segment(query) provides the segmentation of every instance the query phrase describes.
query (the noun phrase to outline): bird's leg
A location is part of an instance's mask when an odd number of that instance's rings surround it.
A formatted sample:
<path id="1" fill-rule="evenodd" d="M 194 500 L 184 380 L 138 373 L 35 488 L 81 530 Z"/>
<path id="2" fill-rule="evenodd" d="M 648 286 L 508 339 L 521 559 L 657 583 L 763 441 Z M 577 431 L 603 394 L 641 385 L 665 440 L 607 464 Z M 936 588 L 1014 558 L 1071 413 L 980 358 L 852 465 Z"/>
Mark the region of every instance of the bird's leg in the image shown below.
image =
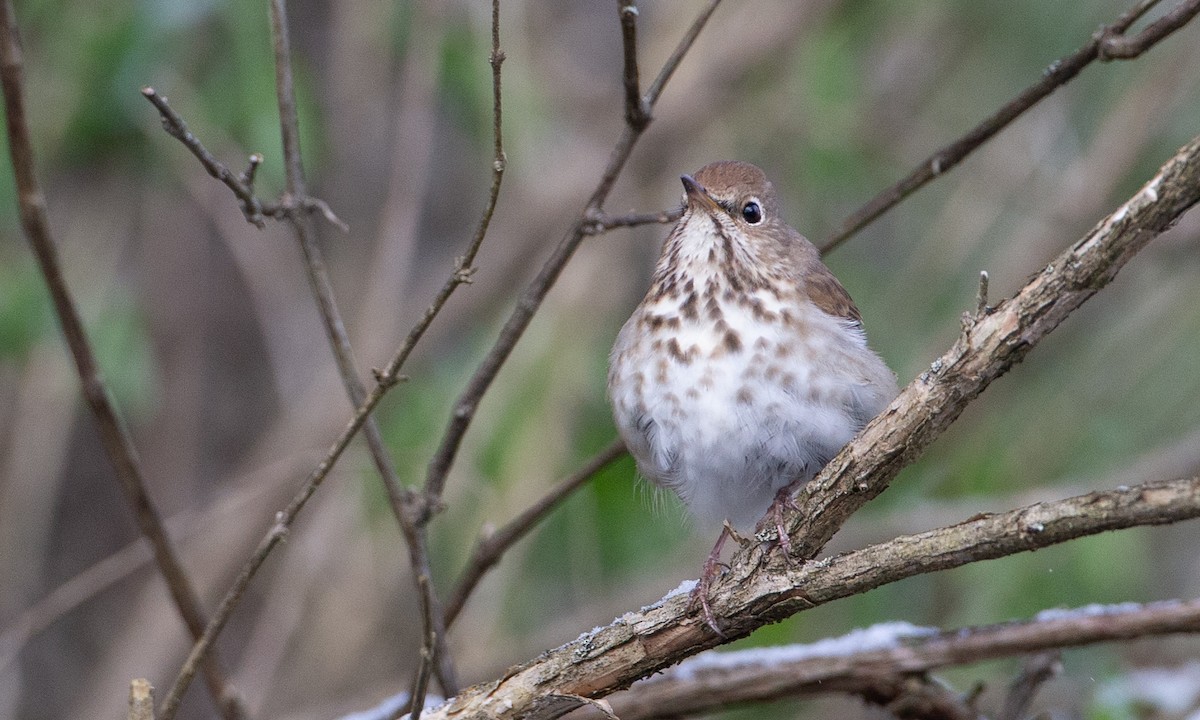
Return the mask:
<path id="1" fill-rule="evenodd" d="M 732 529 L 726 521 L 703 567 L 701 576 L 692 591 L 689 606 L 689 610 L 693 609 L 698 601 L 702 609 L 706 623 L 718 636 L 725 638 L 724 634 L 717 624 L 716 620 L 709 603 L 709 592 L 712 584 L 722 563 L 719 557 L 726 539 L 734 536 Z"/>
<path id="2" fill-rule="evenodd" d="M 776 544 L 783 550 L 786 561 L 793 562 L 791 542 L 784 523 L 784 509 L 800 510 L 794 499 L 794 493 L 804 483 L 799 481 L 790 483 L 778 491 L 764 518 L 759 523 L 760 531 L 768 519 L 773 526 L 775 537 L 768 542 Z"/>

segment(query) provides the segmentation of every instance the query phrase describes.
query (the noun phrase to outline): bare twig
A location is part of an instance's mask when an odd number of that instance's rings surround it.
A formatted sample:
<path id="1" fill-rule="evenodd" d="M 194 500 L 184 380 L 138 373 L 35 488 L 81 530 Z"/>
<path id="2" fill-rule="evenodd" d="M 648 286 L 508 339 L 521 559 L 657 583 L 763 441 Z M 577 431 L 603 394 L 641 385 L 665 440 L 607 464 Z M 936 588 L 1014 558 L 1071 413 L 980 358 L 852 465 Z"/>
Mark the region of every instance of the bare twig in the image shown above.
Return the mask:
<path id="1" fill-rule="evenodd" d="M 547 260 L 538 274 L 522 294 L 494 345 L 482 361 L 454 405 L 452 416 L 441 442 L 428 467 L 425 490 L 429 498 L 439 498 L 463 438 L 483 397 L 549 291 L 585 236 L 591 218 L 600 212 L 604 203 L 644 129 L 627 123 L 598 184 L 572 227 Z M 652 109 L 667 82 L 721 0 L 709 0 L 665 64 L 643 99 L 646 107 Z"/>
<path id="2" fill-rule="evenodd" d="M 1005 698 L 998 720 L 1020 720 L 1024 717 L 1034 697 L 1043 684 L 1061 672 L 1062 668 L 1060 653 L 1055 650 L 1035 654 L 1027 658 L 1017 676 L 1011 684 Z"/>
<path id="3" fill-rule="evenodd" d="M 820 561 L 796 565 L 781 560 L 769 571 L 741 576 L 738 586 L 722 583 L 727 589 L 720 599 L 722 616 L 736 620 L 725 629 L 729 639 L 743 636 L 757 628 L 809 608 L 863 592 L 910 577 L 1041 548 L 1101 532 L 1142 525 L 1172 523 L 1200 516 L 1200 478 L 1150 483 L 1029 506 L 1004 513 L 979 516 L 959 524 L 911 536 L 905 536 Z M 576 702 L 565 702 L 560 698 L 578 695 L 598 699 L 664 669 L 689 656 L 727 641 L 715 635 L 690 604 L 689 593 L 683 591 L 641 611 L 625 613 L 607 626 L 593 630 L 526 663 L 509 669 L 502 678 L 468 688 L 425 717 L 440 720 L 474 718 L 554 718 L 580 705 Z M 886 671 L 899 670 L 893 662 Z"/>
<path id="4" fill-rule="evenodd" d="M 946 667 L 1112 641 L 1200 631 L 1200 600 L 1084 607 L 1077 610 L 1045 611 L 1031 620 L 942 631 L 899 623 L 888 623 L 812 644 L 723 652 L 704 652 L 608 698 L 621 720 L 641 720 L 707 713 L 728 705 L 839 692 L 852 692 L 865 680 L 884 675 L 929 672 Z"/>
<path id="5" fill-rule="evenodd" d="M 673 208 L 673 209 L 647 213 L 634 213 L 612 216 L 599 211 L 588 217 L 584 232 L 589 235 L 601 234 L 613 229 L 623 227 L 633 227 L 645 224 L 665 224 L 677 221 L 682 215 L 682 208 Z"/>
<path id="6" fill-rule="evenodd" d="M 180 615 L 193 638 L 201 637 L 206 622 L 199 599 L 171 541 L 164 528 L 160 515 L 149 494 L 131 437 L 116 411 L 75 302 L 63 276 L 56 248 L 50 233 L 45 197 L 36 176 L 36 168 L 24 104 L 23 62 L 19 34 L 10 0 L 1 0 L 0 5 L 0 80 L 3 86 L 8 138 L 23 230 L 37 259 L 81 382 L 83 394 L 96 423 L 102 442 L 141 532 L 150 542 L 158 566 Z M 204 665 L 206 680 L 215 703 L 227 720 L 245 717 L 244 706 L 219 659 L 215 657 Z"/>
<path id="7" fill-rule="evenodd" d="M 469 559 L 445 605 L 445 623 L 448 627 L 453 623 L 469 596 L 485 573 L 498 563 L 503 554 L 513 545 L 528 534 L 530 530 L 569 496 L 585 484 L 599 471 L 626 453 L 623 442 L 616 440 L 559 483 L 544 496 L 498 530 L 486 534 L 478 539 Z"/>
<path id="8" fill-rule="evenodd" d="M 845 219 L 820 245 L 821 253 L 827 253 L 848 239 L 917 190 L 955 166 L 1019 116 L 1071 79 L 1094 60 L 1133 59 L 1184 25 L 1200 12 L 1200 0 L 1185 0 L 1132 38 L 1123 33 L 1161 0 L 1142 0 L 1096 34 L 1090 41 L 1074 53 L 1053 63 L 1044 70 L 1042 78 L 963 136 L 929 156 L 904 178 L 880 193 Z M 584 230 L 589 234 L 600 234 L 615 228 L 645 224 L 674 222 L 680 215 L 678 208 L 659 212 L 611 216 L 597 212 Z"/>
<path id="9" fill-rule="evenodd" d="M 650 121 L 650 107 L 641 94 L 638 66 L 636 34 L 637 20 L 639 13 L 635 0 L 620 0 L 620 21 L 622 32 L 624 67 L 623 77 L 625 93 L 625 120 L 629 126 L 638 129 L 644 128 Z"/>
<path id="10" fill-rule="evenodd" d="M 422 635 L 435 643 L 423 656 L 437 659 L 439 681 L 447 695 L 457 691 L 457 682 L 451 656 L 446 650 L 439 602 L 434 592 L 425 537 L 413 521 L 407 507 L 413 497 L 401 484 L 374 417 L 368 415 L 363 428 L 370 456 L 383 483 L 393 511 L 405 537 L 416 586 L 423 610 L 422 617 L 434 619 Z M 361 406 L 367 393 L 359 377 L 350 342 L 337 304 L 324 257 L 308 214 L 302 211 L 286 214 L 303 254 L 308 279 L 343 383 L 353 407 Z M 294 204 L 304 207 L 308 199 L 299 138 L 299 127 L 293 81 L 289 29 L 284 0 L 271 0 L 271 20 L 276 72 L 276 83 L 286 175 L 286 192 Z M 321 203 L 329 217 L 328 207 Z"/>
<path id="11" fill-rule="evenodd" d="M 441 305 L 435 305 L 428 311 L 422 321 L 426 327 L 457 286 L 469 282 L 474 270 L 473 263 L 487 233 L 498 199 L 507 161 L 503 146 L 502 117 L 502 79 L 501 68 L 506 56 L 500 46 L 500 1 L 492 0 L 492 46 L 489 61 L 492 71 L 493 107 L 493 150 L 492 179 L 486 204 L 473 237 L 464 255 L 458 258 L 456 268 L 439 295 Z M 445 641 L 446 616 L 436 597 L 426 558 L 422 573 L 418 573 L 418 582 L 423 584 L 422 596 L 430 599 L 422 604 L 422 612 L 426 628 L 420 653 L 418 672 L 415 677 L 412 692 L 411 720 L 418 720 L 424 708 L 430 666 L 435 666 L 440 658 L 446 658 Z M 431 497 L 427 491 L 424 496 L 412 495 L 410 517 L 423 546 L 425 542 L 425 526 L 431 516 L 432 507 L 440 505 L 440 498 Z M 442 683 L 446 696 L 458 692 L 457 684 L 448 685 L 443 677 Z M 409 332 L 413 345 L 419 336 Z"/>
<path id="12" fill-rule="evenodd" d="M 182 117 L 168 104 L 167 98 L 158 93 L 153 87 L 146 86 L 141 90 L 143 96 L 154 105 L 160 114 L 164 130 L 170 135 L 181 141 L 190 152 L 196 157 L 211 176 L 219 180 L 233 191 L 247 220 L 259 228 L 265 227 L 264 216 L 278 211 L 277 207 L 270 208 L 270 212 L 265 211 L 263 204 L 254 194 L 252 186 L 255 172 L 262 159 L 261 155 L 255 154 L 250 156 L 250 163 L 246 172 L 240 175 L 236 175 L 210 153 L 190 131 Z"/>
<path id="13" fill-rule="evenodd" d="M 960 138 L 933 153 L 904 178 L 881 192 L 849 216 L 818 245 L 823 252 L 829 252 L 911 194 L 958 164 L 968 155 L 1041 100 L 1072 79 L 1088 65 L 1101 57 L 1101 46 L 1119 48 L 1118 38 L 1160 0 L 1141 0 L 1110 24 L 1092 36 L 1089 41 L 1073 53 L 1052 63 L 1044 70 L 1040 79 Z M 1174 17 L 1177 24 L 1160 32 L 1150 33 L 1150 27 L 1139 36 L 1139 53 L 1156 43 L 1196 14 L 1198 0 L 1186 0 L 1167 17 Z"/>
<path id="14" fill-rule="evenodd" d="M 158 111 L 165 131 L 180 141 L 200 162 L 209 174 L 227 186 L 238 199 L 240 207 L 247 221 L 259 228 L 265 227 L 265 217 L 280 219 L 285 218 L 298 208 L 308 212 L 320 212 L 325 219 L 343 231 L 348 231 L 348 226 L 336 216 L 325 202 L 319 199 L 306 197 L 301 201 L 295 201 L 290 196 L 279 202 L 265 202 L 255 195 L 253 185 L 258 166 L 263 162 L 262 154 L 255 153 L 250 156 L 247 170 L 237 175 L 210 153 L 188 128 L 181 115 L 170 106 L 166 98 L 150 86 L 142 88 L 142 94 Z"/>
<path id="15" fill-rule="evenodd" d="M 1186 0 L 1132 37 L 1109 31 L 1102 34 L 1098 51 L 1100 60 L 1105 61 L 1116 59 L 1129 59 L 1137 57 L 1155 44 L 1187 23 L 1200 11 L 1200 0 Z"/>
<path id="16" fill-rule="evenodd" d="M 273 524 L 259 544 L 249 562 L 240 570 L 232 588 L 227 593 L 200 637 L 194 645 L 162 703 L 159 714 L 160 720 L 171 720 L 178 710 L 182 697 L 200 665 L 204 662 L 217 636 L 228 621 L 250 581 L 273 547 L 284 540 L 288 533 L 288 528 L 298 508 L 290 516 L 286 510 L 277 513 Z M 316 488 L 310 484 L 305 489 L 312 488 L 304 499 Z"/>

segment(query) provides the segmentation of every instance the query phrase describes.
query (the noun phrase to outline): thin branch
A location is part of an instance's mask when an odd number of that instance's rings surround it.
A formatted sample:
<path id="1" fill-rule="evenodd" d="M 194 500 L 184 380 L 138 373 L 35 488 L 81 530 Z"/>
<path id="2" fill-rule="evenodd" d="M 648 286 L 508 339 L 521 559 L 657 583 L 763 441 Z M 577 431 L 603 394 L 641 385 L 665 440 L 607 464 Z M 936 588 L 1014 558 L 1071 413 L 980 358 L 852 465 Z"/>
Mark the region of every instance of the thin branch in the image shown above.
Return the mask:
<path id="1" fill-rule="evenodd" d="M 1118 48 L 1118 38 L 1160 0 L 1142 0 L 1092 37 L 1073 53 L 1052 63 L 1044 70 L 1040 79 L 960 138 L 933 153 L 904 178 L 878 194 L 844 220 L 819 246 L 823 254 L 833 249 L 926 184 L 954 167 L 972 152 L 1041 100 L 1072 79 L 1087 66 L 1101 57 L 1101 46 Z M 1139 53 L 1156 43 L 1196 14 L 1197 0 L 1186 0 L 1167 17 L 1187 13 L 1186 17 L 1177 20 L 1179 24 L 1161 32 L 1149 33 L 1150 29 L 1138 36 L 1144 45 L 1138 49 Z"/>
<path id="2" fill-rule="evenodd" d="M 1041 686 L 1061 672 L 1062 668 L 1060 653 L 1056 650 L 1033 654 L 1024 661 L 1020 672 L 1010 685 L 999 716 L 999 720 L 1020 720 L 1026 716 L 1029 707 Z"/>
<path id="3" fill-rule="evenodd" d="M 1155 44 L 1187 23 L 1200 12 L 1200 0 L 1186 0 L 1132 37 L 1128 37 L 1117 33 L 1107 32 L 1101 37 L 1099 49 L 1099 60 L 1106 61 L 1116 59 L 1131 59 L 1137 57 Z"/>
<path id="4" fill-rule="evenodd" d="M 454 405 L 452 416 L 438 448 L 428 467 L 424 490 L 429 498 L 440 498 L 449 472 L 465 434 L 483 397 L 549 291 L 585 236 L 590 219 L 600 211 L 616 180 L 645 128 L 637 128 L 627 123 L 598 184 L 572 227 L 522 294 L 494 345 L 482 361 Z M 673 73 L 721 0 L 709 0 L 708 4 L 693 23 L 660 72 L 645 97 L 646 106 L 652 109 L 668 79 Z"/>
<path id="5" fill-rule="evenodd" d="M 425 527 L 431 515 L 431 505 L 440 504 L 440 499 L 413 494 L 411 496 L 409 520 L 414 526 L 425 556 L 422 570 L 416 574 L 422 595 L 422 615 L 425 627 L 417 672 L 413 682 L 410 720 L 418 720 L 424 709 L 430 667 L 438 667 L 439 659 L 445 667 L 449 663 L 445 640 L 446 627 L 449 623 L 435 593 L 427 557 Z M 493 151 L 492 178 L 488 199 L 473 237 L 464 255 L 458 258 L 456 270 L 447 281 L 440 296 L 442 305 L 458 286 L 469 282 L 474 270 L 473 263 L 487 233 L 498 199 L 507 162 L 503 144 L 502 111 L 502 65 L 506 56 L 500 45 L 500 0 L 492 0 L 492 46 L 489 61 L 492 71 L 493 109 Z M 448 669 L 444 667 L 439 677 L 446 696 L 458 693 L 457 682 L 447 682 Z M 433 318 L 438 309 L 426 313 L 425 327 Z M 409 334 L 413 344 L 420 335 Z"/>
<path id="6" fill-rule="evenodd" d="M 0 8 L 0 80 L 3 86 L 8 138 L 23 230 L 40 267 L 81 382 L 83 394 L 97 426 L 101 440 L 141 532 L 150 543 L 158 566 L 180 615 L 193 638 L 200 638 L 206 623 L 200 601 L 171 541 L 164 528 L 160 515 L 149 494 L 130 434 L 117 413 L 77 308 L 62 272 L 57 250 L 50 232 L 45 197 L 36 176 L 36 168 L 24 102 L 24 81 L 21 45 L 11 0 L 1 0 Z M 223 717 L 229 720 L 245 717 L 244 704 L 218 657 L 213 657 L 205 665 L 205 676 L 211 694 Z"/>
<path id="7" fill-rule="evenodd" d="M 227 623 L 250 581 L 274 546 L 286 538 L 291 519 L 294 519 L 294 512 L 289 519 L 287 511 L 276 513 L 275 522 L 261 541 L 248 563 L 241 569 L 230 590 L 223 599 L 200 638 L 196 640 L 177 677 L 162 702 L 159 712 L 159 720 L 171 720 L 177 712 L 183 695 L 201 664 L 204 663 L 217 636 Z M 310 484 L 305 487 L 315 489 L 315 485 Z"/>
<path id="8" fill-rule="evenodd" d="M 1150 483 L 1037 504 L 1004 513 L 983 515 L 959 524 L 911 536 L 903 537 L 801 566 L 781 561 L 769 572 L 755 572 L 721 598 L 721 614 L 738 622 L 726 630 L 730 640 L 809 608 L 871 590 L 902 579 L 1033 550 L 1107 531 L 1143 525 L 1165 524 L 1200 517 L 1200 478 Z M 529 720 L 558 717 L 581 704 L 563 699 L 572 696 L 599 698 L 663 670 L 689 656 L 727 640 L 717 637 L 692 607 L 688 592 L 678 592 L 641 611 L 625 613 L 607 626 L 593 630 L 526 663 L 509 669 L 502 678 L 471 687 L 425 716 L 432 719 L 519 718 Z M 888 672 L 902 670 L 889 658 Z"/>
<path id="9" fill-rule="evenodd" d="M 1134 59 L 1200 14 L 1200 0 L 1184 0 L 1169 12 L 1134 36 L 1128 37 L 1123 33 L 1161 0 L 1143 0 L 1092 36 L 1090 41 L 1072 54 L 1054 62 L 1044 70 L 1042 78 L 961 137 L 930 155 L 904 178 L 881 192 L 845 219 L 819 246 L 821 253 L 826 254 L 847 240 L 914 192 L 955 166 L 1013 121 L 1059 87 L 1067 83 L 1094 60 Z M 655 213 L 645 213 L 611 217 L 598 212 L 584 231 L 590 234 L 601 234 L 615 228 L 644 224 L 673 222 L 681 216 L 679 208 Z"/>
<path id="10" fill-rule="evenodd" d="M 412 495 L 401 484 L 374 416 L 367 416 L 363 429 L 370 456 L 383 483 L 393 511 L 404 535 L 424 618 L 432 619 L 432 624 L 424 629 L 423 637 L 432 639 L 434 646 L 422 655 L 437 660 L 438 679 L 447 695 L 458 691 L 452 658 L 446 649 L 439 602 L 434 592 L 425 537 L 413 521 L 408 508 Z M 367 394 L 358 373 L 349 338 L 337 303 L 324 256 L 307 212 L 290 212 L 287 216 L 304 257 L 307 277 L 344 386 L 353 407 L 361 406 Z M 276 84 L 286 176 L 286 192 L 295 204 L 303 206 L 308 199 L 300 145 L 299 125 L 293 79 L 289 27 L 284 0 L 271 0 L 271 22 L 276 72 Z"/>
<path id="11" fill-rule="evenodd" d="M 618 439 L 612 443 L 559 483 L 544 496 L 499 529 L 485 534 L 477 540 L 469 559 L 445 605 L 445 623 L 447 627 L 453 623 L 470 595 L 484 575 L 497 564 L 505 552 L 525 536 L 547 515 L 606 466 L 627 454 L 623 442 Z"/>
<path id="12" fill-rule="evenodd" d="M 622 35 L 624 70 L 623 77 L 625 93 L 625 120 L 629 126 L 638 129 L 644 128 L 650 121 L 650 107 L 641 96 L 638 66 L 636 34 L 637 20 L 639 13 L 635 0 L 620 0 L 620 8 L 619 12 Z"/>
<path id="13" fill-rule="evenodd" d="M 212 155 L 190 131 L 182 117 L 168 104 L 167 98 L 158 93 L 153 87 L 146 86 L 141 90 L 143 96 L 154 105 L 160 114 L 163 128 L 168 134 L 177 139 L 197 158 L 210 175 L 225 184 L 238 198 L 242 211 L 248 221 L 261 229 L 265 226 L 264 216 L 268 214 L 264 209 L 262 202 L 255 196 L 252 187 L 254 173 L 261 162 L 261 155 L 252 155 L 248 170 L 240 176 L 236 175 Z"/>
<path id="14" fill-rule="evenodd" d="M 633 213 L 615 216 L 599 211 L 588 217 L 583 233 L 590 235 L 596 235 L 604 233 L 616 228 L 627 227 L 633 227 L 646 224 L 664 224 L 676 222 L 682 216 L 682 208 L 673 208 L 673 209 L 647 213 Z"/>
<path id="15" fill-rule="evenodd" d="M 729 572 L 715 583 L 709 600 L 715 614 L 726 620 L 725 639 L 717 637 L 684 598 L 669 599 L 661 608 L 624 615 L 614 623 L 509 671 L 502 680 L 462 691 L 439 716 L 488 716 L 485 706 L 510 708 L 509 716 L 549 716 L 574 705 L 547 699 L 551 695 L 604 696 L 687 656 L 812 606 L 905 577 L 1061 542 L 1074 537 L 1137 524 L 1172 522 L 1200 514 L 1200 478 L 1100 493 L 983 518 L 922 535 L 907 537 L 834 559 L 800 565 L 756 545 L 735 555 Z M 801 510 L 786 517 L 797 557 L 810 557 L 824 545 L 848 515 L 884 489 L 900 468 L 914 460 L 990 382 L 1012 366 L 1071 312 L 1111 280 L 1123 264 L 1200 199 L 1200 140 L 1199 136 L 1173 156 L 1141 190 L 1038 274 L 1016 295 L 965 331 L 953 348 L 910 385 L 806 487 L 799 499 Z"/>
<path id="16" fill-rule="evenodd" d="M 1028 654 L 1135 638 L 1200 632 L 1200 600 L 1135 603 L 1043 612 L 1031 620 L 942 631 L 899 623 L 887 623 L 811 644 L 721 652 L 704 652 L 608 698 L 618 716 L 625 720 L 642 720 L 708 713 L 729 705 L 854 691 L 863 681 L 882 676 L 931 672 L 939 669 Z M 579 720 L 593 715 L 586 712 Z"/>
<path id="17" fill-rule="evenodd" d="M 289 197 L 280 202 L 265 202 L 255 195 L 253 185 L 258 166 L 263 162 L 262 154 L 255 153 L 250 156 L 247 171 L 236 174 L 214 156 L 191 132 L 180 114 L 169 105 L 166 97 L 160 94 L 152 87 L 146 86 L 140 92 L 158 110 L 164 131 L 181 142 L 195 156 L 210 175 L 230 188 L 239 201 L 239 205 L 247 221 L 261 229 L 265 227 L 265 217 L 284 219 L 298 207 L 308 212 L 320 212 L 326 220 L 346 233 L 349 227 L 336 216 L 325 202 L 316 198 L 306 198 L 302 201 L 294 201 Z"/>

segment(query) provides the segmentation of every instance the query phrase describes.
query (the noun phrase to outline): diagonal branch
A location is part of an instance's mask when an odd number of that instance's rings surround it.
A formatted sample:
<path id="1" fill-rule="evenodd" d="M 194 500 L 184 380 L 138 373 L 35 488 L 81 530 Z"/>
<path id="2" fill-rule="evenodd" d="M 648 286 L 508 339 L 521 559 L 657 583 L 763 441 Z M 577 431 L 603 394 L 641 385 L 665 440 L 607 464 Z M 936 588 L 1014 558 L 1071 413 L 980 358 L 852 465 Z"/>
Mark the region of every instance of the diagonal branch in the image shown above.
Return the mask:
<path id="1" fill-rule="evenodd" d="M 1167 36 L 1182 27 L 1200 12 L 1200 0 L 1185 0 L 1136 35 L 1131 37 L 1116 32 L 1106 31 L 1101 38 L 1099 50 L 1099 59 L 1103 61 L 1135 58 Z"/>
<path id="2" fill-rule="evenodd" d="M 478 539 L 469 559 L 445 605 L 445 623 L 448 627 L 454 622 L 466 601 L 484 575 L 497 564 L 507 550 L 531 531 L 533 527 L 602 469 L 626 453 L 624 443 L 618 439 L 602 450 L 577 470 L 559 483 L 544 496 L 498 530 L 486 534 Z"/>
<path id="3" fill-rule="evenodd" d="M 1175 222 L 1200 199 L 1200 140 L 1199 136 L 1173 156 L 1142 189 L 1030 281 L 1016 296 L 999 304 L 992 313 L 967 323 L 961 338 L 837 456 L 801 494 L 801 512 L 787 518 L 795 545 L 806 558 L 818 552 L 850 513 L 883 490 L 901 467 L 915 459 L 991 381 L 1017 362 L 1072 311 L 1106 284 L 1137 251 Z M 737 554 L 729 573 L 713 584 L 712 611 L 727 621 L 726 638 L 733 639 L 806 608 L 911 576 L 1054 544 L 1081 536 L 1134 525 L 1172 522 L 1200 515 L 1200 478 L 1117 490 L 980 518 L 930 533 L 907 537 L 799 568 L 754 546 Z M 617 621 L 509 671 L 501 680 L 467 689 L 431 717 L 551 717 L 578 706 L 577 696 L 599 698 L 721 641 L 681 596 L 652 609 L 622 616 Z"/>
<path id="4" fill-rule="evenodd" d="M 848 217 L 818 245 L 823 253 L 832 250 L 923 186 L 954 167 L 975 150 L 1040 101 L 1071 80 L 1093 61 L 1112 58 L 1132 58 L 1168 35 L 1196 14 L 1198 0 L 1185 0 L 1169 16 L 1181 15 L 1178 24 L 1163 32 L 1149 32 L 1150 28 L 1138 37 L 1142 47 L 1132 55 L 1121 55 L 1118 49 L 1118 39 L 1160 0 L 1140 0 L 1135 5 L 1094 35 L 1074 53 L 1053 62 L 1044 70 L 1040 79 L 960 138 L 930 155 L 904 178 L 878 194 Z"/>
<path id="5" fill-rule="evenodd" d="M 1067 83 L 1094 60 L 1134 59 L 1189 22 L 1200 12 L 1200 0 L 1183 0 L 1176 7 L 1134 36 L 1126 36 L 1124 32 L 1161 0 L 1142 0 L 1093 36 L 1089 42 L 1070 55 L 1055 61 L 1044 71 L 1040 80 L 1026 89 L 964 135 L 938 150 L 924 160 L 904 178 L 881 192 L 849 216 L 825 238 L 819 249 L 824 254 L 837 247 L 916 191 L 959 163 L 1057 88 Z M 589 234 L 600 234 L 613 229 L 653 223 L 667 224 L 679 219 L 679 209 L 671 209 L 653 213 L 640 213 L 612 216 L 599 212 L 594 215 L 585 231 Z"/>
<path id="6" fill-rule="evenodd" d="M 262 155 L 255 153 L 250 156 L 247 170 L 236 175 L 210 152 L 189 129 L 182 116 L 171 107 L 166 99 L 152 87 L 146 86 L 140 92 L 158 110 L 164 131 L 181 142 L 199 161 L 209 174 L 227 186 L 238 199 L 240 207 L 247 221 L 261 229 L 265 227 L 265 217 L 282 219 L 290 215 L 299 207 L 308 212 L 320 212 L 329 223 L 347 233 L 348 228 L 332 211 L 326 203 L 318 198 L 306 197 L 301 201 L 293 201 L 289 198 L 278 202 L 263 202 L 254 192 L 254 181 L 257 169 L 263 161 Z"/>
<path id="7" fill-rule="evenodd" d="M 814 557 L 850 514 L 884 490 L 892 478 L 916 457 L 955 420 L 968 403 L 981 393 L 991 382 L 1023 359 L 1032 347 L 1115 276 L 1119 269 L 1151 240 L 1173 225 L 1200 197 L 1200 136 L 1179 150 L 1140 191 L 1092 229 L 1086 236 L 1065 250 L 1009 300 L 1001 302 L 988 314 L 966 320 L 959 341 L 916 380 L 799 494 L 803 517 L 792 516 L 788 532 L 799 539 L 798 551 L 802 557 Z"/>
<path id="8" fill-rule="evenodd" d="M 83 394 L 95 421 L 103 445 L 141 532 L 150 544 L 157 564 L 179 613 L 192 637 L 200 638 L 206 622 L 199 598 L 165 529 L 159 512 L 148 492 L 132 439 L 113 405 L 108 387 L 94 354 L 75 301 L 66 283 L 50 231 L 45 197 L 37 179 L 32 146 L 24 105 L 24 83 L 21 45 L 11 0 L 1 0 L 0 9 L 0 77 L 3 87 L 9 144 L 23 230 L 37 259 L 81 382 Z M 236 720 L 246 715 L 243 700 L 228 679 L 228 672 L 214 655 L 204 666 L 206 681 L 215 702 L 225 720 Z"/>

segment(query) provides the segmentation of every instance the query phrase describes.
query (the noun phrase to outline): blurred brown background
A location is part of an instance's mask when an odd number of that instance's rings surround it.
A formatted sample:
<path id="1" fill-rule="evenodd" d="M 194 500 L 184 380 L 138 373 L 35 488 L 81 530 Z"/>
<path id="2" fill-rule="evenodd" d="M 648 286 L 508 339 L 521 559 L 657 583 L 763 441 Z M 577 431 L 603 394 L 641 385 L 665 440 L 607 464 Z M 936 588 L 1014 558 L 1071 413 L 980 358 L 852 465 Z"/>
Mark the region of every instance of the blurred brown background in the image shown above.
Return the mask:
<path id="1" fill-rule="evenodd" d="M 237 170 L 251 151 L 266 155 L 257 187 L 268 198 L 283 186 L 266 4 L 258 2 L 17 2 L 25 42 L 28 101 L 51 218 L 66 270 L 158 501 L 209 608 L 351 414 L 286 227 L 247 225 L 230 193 L 164 132 L 138 88 L 153 84 L 212 151 Z M 1126 1 L 726 0 L 672 81 L 606 208 L 611 212 L 663 210 L 679 202 L 678 175 L 723 157 L 759 163 L 779 186 L 789 221 L 817 241 L 854 208 L 998 107 L 1126 8 Z M 481 2 L 296 1 L 290 5 L 309 186 L 351 226 L 348 235 L 321 223 L 322 240 L 362 373 L 383 365 L 463 251 L 485 202 L 490 170 L 489 4 Z M 169 684 L 190 646 L 114 482 L 16 217 L 11 181 L 0 185 L 0 718 L 118 717 L 132 676 Z M 1137 61 L 1094 65 L 966 161 L 826 258 L 861 307 L 872 342 L 906 384 L 955 339 L 959 314 L 974 305 L 978 271 L 990 271 L 992 299 L 1005 296 L 1138 187 L 1176 148 L 1200 132 L 1200 27 L 1187 27 Z M 969 409 L 960 422 L 834 541 L 841 550 L 1048 497 L 1197 472 L 1200 459 L 1200 218 L 1195 211 Z M 419 483 L 457 395 L 524 287 L 583 206 L 622 127 L 620 38 L 615 2 L 508 2 L 501 9 L 507 174 L 474 282 L 452 298 L 378 414 L 403 480 Z M 286 546 L 269 561 L 219 644 L 257 718 L 326 718 L 369 706 L 408 685 L 420 626 L 401 539 L 364 450 L 356 443 L 304 513 Z M 644 288 L 665 227 L 651 226 L 586 239 L 485 400 L 449 481 L 448 510 L 432 524 L 436 581 L 448 589 L 482 525 L 506 521 L 615 436 L 603 394 L 607 348 Z M 674 500 L 640 486 L 627 459 L 604 473 L 508 555 L 468 604 L 450 639 L 464 682 L 480 681 L 695 577 L 712 539 L 694 536 Z M 890 619 L 948 627 L 1026 617 L 1043 608 L 1200 595 L 1199 527 L 1188 525 L 1122 532 L 897 584 L 766 628 L 742 644 L 812 640 Z M 1088 717 L 1135 717 L 1122 696 L 1104 690 L 1134 666 L 1173 666 L 1198 657 L 1195 642 L 1163 639 L 1067 652 L 1065 674 L 1047 687 L 1042 703 Z M 643 75 L 649 81 L 701 4 L 668 0 L 642 4 L 639 35 Z M 834 699 L 733 712 L 732 716 L 824 717 L 866 713 L 854 700 Z M 946 672 L 964 691 L 980 679 L 999 689 L 1016 666 L 1009 661 Z M 213 716 L 201 682 L 184 703 L 186 718 Z"/>

